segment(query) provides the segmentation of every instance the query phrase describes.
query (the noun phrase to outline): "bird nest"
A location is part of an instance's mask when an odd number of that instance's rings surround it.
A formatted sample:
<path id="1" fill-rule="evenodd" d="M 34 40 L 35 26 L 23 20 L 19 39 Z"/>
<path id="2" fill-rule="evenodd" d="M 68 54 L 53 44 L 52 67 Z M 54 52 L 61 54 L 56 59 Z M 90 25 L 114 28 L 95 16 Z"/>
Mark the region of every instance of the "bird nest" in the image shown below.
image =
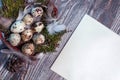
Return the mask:
<path id="1" fill-rule="evenodd" d="M 16 0 L 3 0 L 3 17 L 10 18 L 12 18 L 12 23 L 10 24 L 8 29 L 4 29 L 4 27 L 5 26 L 1 25 L 2 26 L 0 30 L 1 30 L 0 36 L 2 40 L 6 45 L 9 49 L 9 50 L 4 49 L 0 51 L 7 54 L 11 53 L 16 56 L 17 56 L 18 62 L 20 62 L 22 57 L 22 61 L 26 62 L 30 62 L 30 63 L 34 61 L 39 60 L 39 57 L 40 53 L 45 53 L 54 52 L 59 45 L 58 43 L 61 39 L 61 38 L 66 31 L 65 28 L 66 28 L 65 25 L 59 23 L 61 22 L 58 19 L 58 10 L 56 6 L 51 2 L 46 1 L 40 2 L 33 2 L 29 4 L 26 5 L 23 1 L 23 0 L 18 1 L 18 0 L 12 5 L 11 6 L 9 1 L 14 1 Z M 15 71 L 17 70 L 13 70 L 11 71 Z M 13 67 L 12 69 L 14 69 Z"/>

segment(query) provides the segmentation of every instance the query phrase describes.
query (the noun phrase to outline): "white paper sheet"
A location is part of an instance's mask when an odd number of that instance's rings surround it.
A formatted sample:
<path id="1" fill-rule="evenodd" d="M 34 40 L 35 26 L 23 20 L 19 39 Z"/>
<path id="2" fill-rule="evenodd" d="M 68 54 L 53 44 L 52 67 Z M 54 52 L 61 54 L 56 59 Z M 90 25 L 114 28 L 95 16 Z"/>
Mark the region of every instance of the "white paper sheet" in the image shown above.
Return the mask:
<path id="1" fill-rule="evenodd" d="M 57 73 L 63 77 L 68 80 L 120 80 L 120 36 L 115 33 L 94 19 L 87 15 L 86 14 L 75 31 L 65 46 L 57 59 L 51 68 L 53 71 Z"/>

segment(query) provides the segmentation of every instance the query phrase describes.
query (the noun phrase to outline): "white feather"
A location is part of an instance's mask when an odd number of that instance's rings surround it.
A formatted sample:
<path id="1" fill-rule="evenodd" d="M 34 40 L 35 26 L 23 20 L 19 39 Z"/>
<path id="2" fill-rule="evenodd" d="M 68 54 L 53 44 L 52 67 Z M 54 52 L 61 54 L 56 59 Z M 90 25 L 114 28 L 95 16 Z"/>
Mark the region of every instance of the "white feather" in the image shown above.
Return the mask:
<path id="1" fill-rule="evenodd" d="M 60 24 L 57 22 L 56 22 L 49 24 L 47 27 L 47 29 L 50 35 L 52 35 L 56 33 L 60 32 L 66 29 L 66 26 L 64 24 Z"/>
<path id="2" fill-rule="evenodd" d="M 18 16 L 16 20 L 22 20 L 23 16 L 23 11 L 21 10 L 19 10 L 19 12 Z"/>
<path id="3" fill-rule="evenodd" d="M 24 11 L 24 15 L 30 13 L 32 8 L 33 8 L 33 5 L 29 5 L 25 7 Z"/>
<path id="4" fill-rule="evenodd" d="M 66 26 L 63 24 L 59 24 L 61 25 L 57 25 L 53 28 L 55 32 L 60 32 L 66 29 Z"/>
<path id="5" fill-rule="evenodd" d="M 53 34 L 54 32 L 52 28 L 53 28 L 53 23 L 49 24 L 47 27 L 47 31 L 48 29 L 49 34 Z"/>

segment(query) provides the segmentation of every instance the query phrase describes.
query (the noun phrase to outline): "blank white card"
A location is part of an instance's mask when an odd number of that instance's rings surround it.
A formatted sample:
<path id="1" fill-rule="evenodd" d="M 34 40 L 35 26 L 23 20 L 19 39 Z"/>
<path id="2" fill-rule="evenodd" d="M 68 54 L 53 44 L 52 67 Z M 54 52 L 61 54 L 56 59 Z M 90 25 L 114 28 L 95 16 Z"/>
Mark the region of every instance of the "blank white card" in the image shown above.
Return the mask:
<path id="1" fill-rule="evenodd" d="M 87 15 L 86 14 L 80 23 L 69 40 L 61 52 L 59 56 L 51 68 L 53 71 L 57 73 L 63 77 L 68 80 L 120 80 L 120 36 L 115 33 L 97 21 L 91 17 Z"/>

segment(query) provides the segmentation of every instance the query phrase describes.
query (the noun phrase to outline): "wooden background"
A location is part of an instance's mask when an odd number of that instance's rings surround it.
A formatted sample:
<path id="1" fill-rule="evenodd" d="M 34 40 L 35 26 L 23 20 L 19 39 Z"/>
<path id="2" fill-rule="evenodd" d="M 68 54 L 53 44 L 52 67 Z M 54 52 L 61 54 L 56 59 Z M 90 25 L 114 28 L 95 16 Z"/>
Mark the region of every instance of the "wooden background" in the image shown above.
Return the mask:
<path id="1" fill-rule="evenodd" d="M 73 32 L 81 20 L 84 15 L 87 14 L 88 14 L 106 26 L 110 29 L 114 31 L 115 33 L 120 34 L 120 0 L 52 0 L 56 5 L 59 9 L 59 14 L 61 17 L 61 23 L 63 23 L 67 26 L 67 30 L 72 30 L 72 32 L 66 33 L 62 38 L 62 42 L 61 40 L 59 48 L 55 49 L 58 51 L 51 54 L 42 55 L 40 60 L 39 60 L 37 64 L 29 66 L 27 72 L 22 75 L 23 74 L 22 72 L 16 73 L 12 73 L 6 70 L 5 67 L 6 60 L 10 59 L 6 55 L 1 53 L 0 56 L 0 80 L 66 80 L 60 76 L 52 71 L 51 72 L 50 68 L 60 53 L 60 52 Z"/>

